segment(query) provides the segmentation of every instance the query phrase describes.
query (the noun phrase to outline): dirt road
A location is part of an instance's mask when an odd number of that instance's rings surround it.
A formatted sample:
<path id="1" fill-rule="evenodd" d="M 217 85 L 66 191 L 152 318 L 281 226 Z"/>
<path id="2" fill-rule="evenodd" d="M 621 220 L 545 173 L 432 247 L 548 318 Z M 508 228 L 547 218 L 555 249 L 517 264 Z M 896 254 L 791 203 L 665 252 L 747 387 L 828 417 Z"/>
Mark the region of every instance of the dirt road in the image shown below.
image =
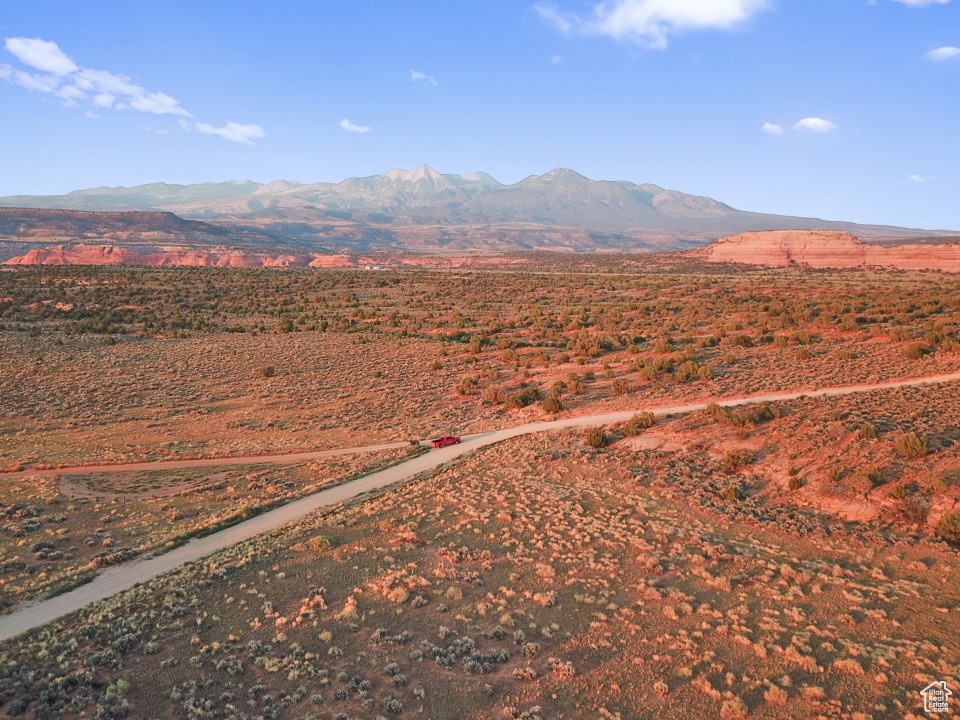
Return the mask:
<path id="1" fill-rule="evenodd" d="M 409 447 L 408 441 L 338 449 L 274 455 L 252 456 L 155 461 L 109 465 L 92 465 L 43 469 L 29 469 L 18 471 L 0 473 L 0 479 L 11 478 L 42 474 L 59 474 L 70 475 L 80 473 L 166 470 L 211 467 L 223 467 L 241 465 L 272 464 L 295 464 L 342 455 Z"/>
<path id="2" fill-rule="evenodd" d="M 109 597 L 178 567 L 255 536 L 272 531 L 321 509 L 337 504 L 433 470 L 473 450 L 518 436 L 552 430 L 623 422 L 639 411 L 650 411 L 659 416 L 681 414 L 703 409 L 712 402 L 728 407 L 756 402 L 793 400 L 802 397 L 839 396 L 874 390 L 941 383 L 960 380 L 960 371 L 949 374 L 869 384 L 813 390 L 809 389 L 729 399 L 720 399 L 679 406 L 648 408 L 538 422 L 465 437 L 463 443 L 427 453 L 402 463 L 295 501 L 229 528 L 188 543 L 156 557 L 140 559 L 106 570 L 90 583 L 62 595 L 27 606 L 0 619 L 0 642 L 69 614 L 89 604 Z M 212 462 L 223 465 L 226 459 L 177 461 L 188 464 L 178 467 L 202 467 L 198 463 Z M 142 469 L 141 465 L 126 469 Z"/>

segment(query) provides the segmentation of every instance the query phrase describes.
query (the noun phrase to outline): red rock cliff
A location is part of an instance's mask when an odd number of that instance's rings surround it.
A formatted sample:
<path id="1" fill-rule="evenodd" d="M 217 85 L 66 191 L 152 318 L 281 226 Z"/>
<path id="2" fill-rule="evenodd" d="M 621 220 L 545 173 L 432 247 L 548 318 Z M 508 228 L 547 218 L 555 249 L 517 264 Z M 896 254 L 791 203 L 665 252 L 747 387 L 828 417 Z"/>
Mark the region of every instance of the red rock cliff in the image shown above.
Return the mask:
<path id="1" fill-rule="evenodd" d="M 709 262 L 734 263 L 776 267 L 800 265 L 816 268 L 854 268 L 875 267 L 889 269 L 920 270 L 938 270 L 946 272 L 960 272 L 960 243 L 929 245 L 902 245 L 890 248 L 866 244 L 848 234 L 834 231 L 802 231 L 769 231 L 749 233 L 723 238 L 700 249 L 688 251 L 685 255 Z"/>

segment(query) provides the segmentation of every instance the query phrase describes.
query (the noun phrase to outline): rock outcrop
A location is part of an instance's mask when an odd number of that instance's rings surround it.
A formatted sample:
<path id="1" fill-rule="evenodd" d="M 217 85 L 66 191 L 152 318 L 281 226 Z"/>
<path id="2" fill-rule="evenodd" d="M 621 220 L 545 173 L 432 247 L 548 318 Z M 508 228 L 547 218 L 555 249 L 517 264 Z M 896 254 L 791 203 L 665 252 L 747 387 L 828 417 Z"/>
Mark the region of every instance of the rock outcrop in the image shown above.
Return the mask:
<path id="1" fill-rule="evenodd" d="M 108 245 L 62 244 L 28 250 L 25 254 L 6 260 L 4 264 L 11 265 L 120 265 L 233 267 L 238 268 L 263 267 L 299 267 L 308 265 L 310 258 L 291 255 L 277 255 L 230 249 L 154 248 L 130 248 Z"/>
<path id="2" fill-rule="evenodd" d="M 684 256 L 717 263 L 737 263 L 774 267 L 798 265 L 814 268 L 875 268 L 910 270 L 937 270 L 945 272 L 960 272 L 960 243 L 917 245 L 908 244 L 888 247 L 867 244 L 846 233 L 833 231 L 800 231 L 770 231 L 747 233 L 720 239 L 702 248 L 685 252 Z"/>
<path id="3" fill-rule="evenodd" d="M 375 268 L 398 267 L 460 268 L 529 263 L 528 258 L 483 256 L 403 256 L 373 257 L 342 254 L 275 254 L 227 248 L 212 248 L 158 247 L 73 244 L 60 244 L 52 246 L 32 248 L 1 263 L 7 265 L 127 265 L 256 268 L 347 268 L 354 267 Z"/>

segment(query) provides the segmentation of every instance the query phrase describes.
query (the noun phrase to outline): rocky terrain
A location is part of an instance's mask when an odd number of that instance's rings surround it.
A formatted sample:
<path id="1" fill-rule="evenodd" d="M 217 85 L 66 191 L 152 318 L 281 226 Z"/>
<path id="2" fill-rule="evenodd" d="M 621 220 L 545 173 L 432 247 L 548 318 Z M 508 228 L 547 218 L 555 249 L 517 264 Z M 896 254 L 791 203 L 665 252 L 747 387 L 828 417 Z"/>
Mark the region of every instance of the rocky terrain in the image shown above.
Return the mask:
<path id="1" fill-rule="evenodd" d="M 877 268 L 907 270 L 939 270 L 945 272 L 960 272 L 960 242 L 937 244 L 906 244 L 893 247 L 883 247 L 865 243 L 845 232 L 822 231 L 773 231 L 748 233 L 721 239 L 705 247 L 684 253 L 689 257 L 716 263 L 739 263 L 771 267 L 806 266 L 813 268 Z"/>

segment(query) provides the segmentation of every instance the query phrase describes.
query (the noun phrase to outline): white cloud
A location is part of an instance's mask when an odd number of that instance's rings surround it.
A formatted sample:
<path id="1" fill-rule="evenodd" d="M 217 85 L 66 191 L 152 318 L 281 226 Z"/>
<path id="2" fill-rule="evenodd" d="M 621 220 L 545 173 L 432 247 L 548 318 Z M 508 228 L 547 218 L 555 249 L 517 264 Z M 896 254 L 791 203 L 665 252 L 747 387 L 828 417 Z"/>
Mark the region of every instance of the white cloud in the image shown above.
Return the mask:
<path id="1" fill-rule="evenodd" d="M 181 129 L 187 132 L 191 132 L 193 129 L 188 121 L 182 118 L 178 119 L 178 124 Z"/>
<path id="2" fill-rule="evenodd" d="M 932 178 L 924 177 L 913 174 L 908 179 L 906 182 L 913 183 L 922 183 Z"/>
<path id="3" fill-rule="evenodd" d="M 553 5 L 549 3 L 542 2 L 535 5 L 534 7 L 543 21 L 553 25 L 564 34 L 569 33 L 573 28 L 575 22 L 579 23 L 579 18 L 576 16 L 566 16 Z"/>
<path id="4" fill-rule="evenodd" d="M 411 70 L 410 73 L 410 79 L 416 83 L 421 82 L 430 84 L 435 86 L 439 84 L 433 77 L 419 71 Z"/>
<path id="5" fill-rule="evenodd" d="M 266 134 L 261 126 L 253 124 L 240 124 L 232 122 L 228 122 L 224 127 L 219 128 L 198 121 L 195 124 L 196 129 L 201 133 L 206 134 L 215 134 L 227 140 L 249 144 L 253 145 L 252 139 L 263 138 Z"/>
<path id="6" fill-rule="evenodd" d="M 38 70 L 56 75 L 66 75 L 78 71 L 78 66 L 64 53 L 60 49 L 55 42 L 45 41 L 38 38 L 13 37 L 5 39 L 5 49 L 13 55 L 24 64 Z"/>
<path id="7" fill-rule="evenodd" d="M 99 93 L 93 96 L 91 100 L 94 105 L 95 106 L 107 109 L 111 108 L 116 97 L 109 93 L 103 92 L 105 93 Z"/>
<path id="8" fill-rule="evenodd" d="M 781 127 L 775 124 L 768 123 L 764 123 L 761 129 L 762 133 L 772 136 L 778 136 L 783 134 L 783 131 Z"/>
<path id="9" fill-rule="evenodd" d="M 936 62 L 940 62 L 955 59 L 960 57 L 960 48 L 949 46 L 945 46 L 925 53 L 925 57 L 930 60 Z"/>
<path id="10" fill-rule="evenodd" d="M 556 64 L 560 64 L 562 61 L 562 55 L 558 54 L 550 57 L 550 63 L 556 65 Z"/>
<path id="11" fill-rule="evenodd" d="M 926 7 L 935 4 L 946 4 L 950 2 L 950 0 L 893 0 L 909 7 Z"/>
<path id="12" fill-rule="evenodd" d="M 348 120 L 345 118 L 338 123 L 341 128 L 347 132 L 365 133 L 372 129 L 368 126 L 358 126 Z"/>
<path id="13" fill-rule="evenodd" d="M 667 48 L 669 35 L 679 32 L 713 29 L 730 29 L 746 21 L 770 6 L 770 0 L 604 0 L 594 4 L 592 16 L 584 18 L 574 14 L 565 14 L 553 5 L 542 3 L 535 6 L 542 19 L 567 34 L 576 27 L 586 34 L 604 35 L 619 40 L 633 41 L 655 49 Z"/>
<path id="14" fill-rule="evenodd" d="M 818 117 L 808 117 L 797 122 L 794 127 L 797 131 L 820 133 L 828 133 L 834 130 L 837 126 L 831 122 Z"/>
<path id="15" fill-rule="evenodd" d="M 151 92 L 124 75 L 80 66 L 60 49 L 55 42 L 33 38 L 14 37 L 5 39 L 4 48 L 23 64 L 39 72 L 25 71 L 0 63 L 0 79 L 35 93 L 48 96 L 67 107 L 78 107 L 83 101 L 98 109 L 131 110 L 157 115 L 179 115 L 183 129 L 191 129 L 184 118 L 194 117 L 175 98 L 161 91 Z M 203 133 L 218 135 L 228 140 L 252 144 L 252 139 L 265 137 L 264 129 L 257 125 L 247 125 L 231 122 L 220 128 L 198 122 L 195 127 Z M 100 117 L 92 110 L 87 110 L 84 115 L 89 118 Z M 168 131 L 154 131 L 162 134 Z"/>

